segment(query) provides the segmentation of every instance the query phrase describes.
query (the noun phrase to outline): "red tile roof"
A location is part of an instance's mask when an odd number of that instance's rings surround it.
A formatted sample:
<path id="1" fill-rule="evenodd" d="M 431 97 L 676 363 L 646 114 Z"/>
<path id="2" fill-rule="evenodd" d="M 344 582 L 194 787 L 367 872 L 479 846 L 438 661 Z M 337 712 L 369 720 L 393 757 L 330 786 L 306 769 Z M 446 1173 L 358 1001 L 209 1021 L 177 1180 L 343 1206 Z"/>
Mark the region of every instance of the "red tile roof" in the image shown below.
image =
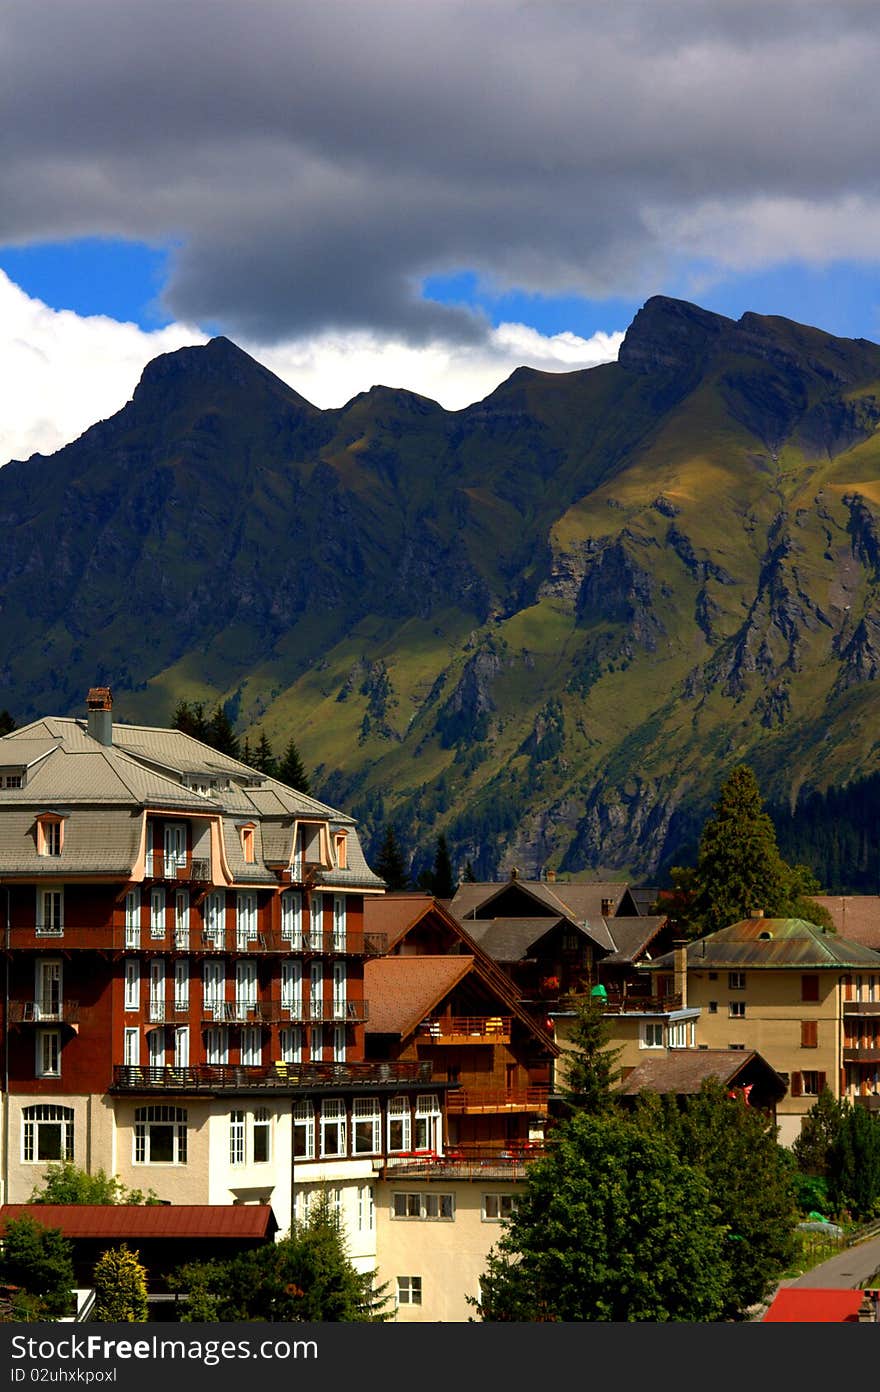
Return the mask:
<path id="1" fill-rule="evenodd" d="M 824 1289 L 800 1287 L 787 1287 L 778 1291 L 762 1322 L 829 1322 L 833 1323 L 858 1322 L 858 1313 L 865 1295 L 863 1290 Z"/>
<path id="2" fill-rule="evenodd" d="M 463 956 L 436 956 L 388 957 L 367 961 L 364 970 L 364 993 L 370 1004 L 370 1018 L 366 1032 L 407 1036 L 473 967 L 473 957 Z"/>
<path id="3" fill-rule="evenodd" d="M 5 1204 L 0 1207 L 0 1233 L 9 1221 L 29 1216 L 46 1227 L 60 1229 L 66 1238 L 127 1239 L 267 1238 L 278 1228 L 270 1205 L 69 1205 Z"/>
<path id="4" fill-rule="evenodd" d="M 381 932 L 387 934 L 388 949 L 392 948 L 395 944 L 417 920 L 437 903 L 432 896 L 422 893 L 399 893 L 386 895 L 373 899 L 366 896 L 364 904 L 364 927 L 367 932 Z"/>
<path id="5" fill-rule="evenodd" d="M 876 950 L 880 949 L 880 896 L 872 895 L 846 896 L 830 896 L 816 895 L 810 897 L 829 912 L 839 934 L 843 937 Z"/>

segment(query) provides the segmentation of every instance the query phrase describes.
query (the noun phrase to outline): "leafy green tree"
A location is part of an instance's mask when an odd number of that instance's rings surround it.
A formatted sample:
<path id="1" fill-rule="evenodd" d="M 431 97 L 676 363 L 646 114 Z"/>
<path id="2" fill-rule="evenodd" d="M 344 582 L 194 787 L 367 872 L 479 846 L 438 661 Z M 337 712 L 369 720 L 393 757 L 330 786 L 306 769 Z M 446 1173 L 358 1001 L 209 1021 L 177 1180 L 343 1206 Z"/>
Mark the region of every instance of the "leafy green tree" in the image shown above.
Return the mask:
<path id="1" fill-rule="evenodd" d="M 751 915 L 754 909 L 762 909 L 767 917 L 804 917 L 828 927 L 831 921 L 826 911 L 807 897 L 820 888 L 806 866 L 788 867 L 779 852 L 773 822 L 765 810 L 754 772 L 744 764 L 735 769 L 723 785 L 711 817 L 704 825 L 700 840 L 696 867 L 674 867 L 671 874 L 680 928 L 695 935 L 714 932 Z"/>
<path id="2" fill-rule="evenodd" d="M 801 1172 L 807 1175 L 827 1178 L 830 1172 L 830 1159 L 832 1150 L 838 1138 L 846 1113 L 846 1104 L 836 1099 L 830 1089 L 826 1087 L 804 1117 L 801 1131 L 791 1147 L 793 1156 Z"/>
<path id="3" fill-rule="evenodd" d="M 680 1160 L 700 1170 L 706 1176 L 714 1204 L 728 1233 L 727 1254 L 730 1270 L 724 1305 L 724 1318 L 737 1318 L 763 1298 L 795 1255 L 794 1229 L 798 1214 L 789 1159 L 777 1140 L 777 1129 L 770 1115 L 746 1104 L 740 1091 L 732 1097 L 718 1079 L 707 1079 L 698 1094 L 679 1102 L 672 1095 L 659 1102 L 651 1096 L 644 1096 L 634 1118 L 652 1134 L 662 1132 L 675 1149 Z"/>
<path id="4" fill-rule="evenodd" d="M 452 898 L 455 892 L 455 881 L 446 836 L 442 833 L 438 836 L 431 880 L 433 895 L 437 898 L 446 900 Z"/>
<path id="5" fill-rule="evenodd" d="M 529 1165 L 525 1188 L 481 1279 L 481 1302 L 476 1304 L 483 1321 L 607 1321 L 622 1322 L 713 1321 L 721 1316 L 729 1281 L 729 1246 L 707 1180 L 699 1170 L 681 1161 L 667 1137 L 650 1132 L 621 1115 L 595 1116 L 580 1111 L 555 1130 L 548 1154 Z"/>
<path id="6" fill-rule="evenodd" d="M 124 1204 L 149 1205 L 161 1202 L 152 1190 L 146 1192 L 135 1189 L 130 1189 L 114 1176 L 108 1176 L 102 1168 L 93 1175 L 78 1167 L 71 1161 L 65 1161 L 48 1167 L 44 1174 L 42 1186 L 35 1186 L 28 1203 L 52 1205 L 79 1204 L 112 1205 Z"/>
<path id="7" fill-rule="evenodd" d="M 571 1050 L 565 1055 L 567 1068 L 561 1093 L 569 1107 L 591 1113 L 606 1113 L 616 1106 L 613 1090 L 620 1074 L 616 1065 L 622 1050 L 609 1047 L 611 1029 L 600 998 L 587 997 L 577 1003 L 574 1023 L 570 1032 Z"/>
<path id="8" fill-rule="evenodd" d="M 880 1126 L 874 1116 L 862 1108 L 846 1102 L 839 1131 L 829 1150 L 829 1194 L 837 1212 L 849 1211 L 856 1219 L 866 1219 L 874 1215 L 880 1205 Z"/>
<path id="9" fill-rule="evenodd" d="M 291 737 L 286 747 L 277 768 L 276 776 L 280 782 L 306 795 L 311 795 L 310 782 L 295 742 Z"/>
<path id="10" fill-rule="evenodd" d="M 93 1278 L 96 1295 L 95 1319 L 105 1322 L 144 1322 L 148 1319 L 147 1272 L 139 1260 L 139 1252 L 130 1250 L 124 1242 L 120 1247 L 105 1250 L 95 1265 Z"/>
<path id="11" fill-rule="evenodd" d="M 64 1237 L 59 1229 L 46 1227 L 28 1216 L 7 1222 L 0 1252 L 0 1281 L 20 1287 L 32 1299 L 30 1303 L 40 1318 L 55 1318 L 69 1313 L 72 1303 L 72 1291 L 76 1283 L 72 1258 L 72 1244 Z"/>
<path id="12" fill-rule="evenodd" d="M 171 1279 L 172 1288 L 190 1295 L 188 1306 L 182 1318 L 187 1322 L 248 1320 L 298 1322 L 372 1322 L 387 1319 L 388 1296 L 374 1285 L 374 1273 L 359 1273 L 349 1260 L 339 1222 L 323 1195 L 311 1206 L 307 1220 L 294 1226 L 292 1233 L 281 1241 L 243 1254 L 229 1262 L 195 1263 L 180 1267 Z"/>
<path id="13" fill-rule="evenodd" d="M 406 870 L 403 856 L 398 844 L 393 826 L 388 825 L 375 865 L 376 874 L 384 880 L 390 892 L 400 892 L 409 888 L 409 880 Z"/>

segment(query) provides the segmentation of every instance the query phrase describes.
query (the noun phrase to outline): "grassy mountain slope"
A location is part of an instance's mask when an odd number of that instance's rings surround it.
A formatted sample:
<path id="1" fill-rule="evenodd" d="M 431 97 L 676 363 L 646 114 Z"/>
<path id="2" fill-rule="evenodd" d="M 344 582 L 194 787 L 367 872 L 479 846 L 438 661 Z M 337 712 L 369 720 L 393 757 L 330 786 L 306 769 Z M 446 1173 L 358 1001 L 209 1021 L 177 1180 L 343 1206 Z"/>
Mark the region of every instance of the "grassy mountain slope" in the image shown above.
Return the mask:
<path id="1" fill-rule="evenodd" d="M 637 315 L 616 364 L 562 375 L 520 369 L 484 401 L 457 413 L 408 392 L 376 387 L 337 410 L 320 412 L 223 338 L 155 360 L 124 410 L 51 458 L 14 463 L 0 471 L 0 517 L 8 544 L 0 560 L 0 702 L 22 719 L 41 712 L 80 711 L 88 685 L 109 680 L 123 718 L 166 720 L 178 699 L 226 700 L 240 730 L 264 729 L 276 747 L 294 734 L 324 796 L 358 811 L 374 829 L 391 818 L 425 854 L 440 829 L 483 875 L 510 865 L 652 874 L 688 840 L 732 762 L 750 759 L 766 793 L 779 800 L 880 768 L 880 730 L 873 715 L 880 660 L 880 346 L 749 314 L 737 323 L 658 296 Z"/>

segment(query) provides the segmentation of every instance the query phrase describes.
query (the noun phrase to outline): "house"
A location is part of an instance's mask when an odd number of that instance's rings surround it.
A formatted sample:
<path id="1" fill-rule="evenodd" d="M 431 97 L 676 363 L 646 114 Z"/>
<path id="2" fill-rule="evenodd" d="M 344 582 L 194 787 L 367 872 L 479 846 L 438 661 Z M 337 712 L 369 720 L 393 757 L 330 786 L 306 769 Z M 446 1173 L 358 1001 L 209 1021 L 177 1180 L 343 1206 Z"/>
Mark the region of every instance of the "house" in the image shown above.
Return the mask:
<path id="1" fill-rule="evenodd" d="M 786 1093 L 786 1083 L 756 1050 L 690 1049 L 668 1050 L 657 1056 L 652 1056 L 636 1067 L 626 1070 L 616 1090 L 618 1097 L 626 1103 L 634 1103 L 644 1090 L 682 1099 L 699 1094 L 704 1083 L 709 1079 L 717 1080 L 733 1095 L 740 1095 L 747 1104 L 775 1116 L 777 1104 Z"/>
<path id="2" fill-rule="evenodd" d="M 9 989 L 0 1024 L 6 1091 L 2 1198 L 25 1203 L 50 1162 L 63 1160 L 116 1174 L 126 1186 L 151 1190 L 173 1205 L 271 1205 L 282 1233 L 318 1187 L 326 1188 L 346 1227 L 351 1255 L 361 1270 L 375 1264 L 374 1164 L 399 1148 L 406 1123 L 440 1112 L 446 1081 L 435 1082 L 428 1058 L 373 1063 L 365 1059 L 365 1030 L 372 1006 L 364 987 L 364 964 L 385 950 L 385 940 L 364 928 L 364 905 L 386 888 L 366 863 L 353 819 L 178 731 L 116 722 L 109 688 L 92 689 L 84 718 L 45 717 L 0 739 L 0 888 Z"/>
<path id="3" fill-rule="evenodd" d="M 880 1108 L 880 953 L 799 919 L 769 919 L 758 914 L 654 959 L 649 968 L 660 980 L 671 981 L 699 1015 L 697 1044 L 708 1049 L 757 1050 L 788 1085 L 777 1111 L 781 1142 L 791 1144 L 800 1132 L 802 1120 L 824 1087 L 870 1109 Z"/>

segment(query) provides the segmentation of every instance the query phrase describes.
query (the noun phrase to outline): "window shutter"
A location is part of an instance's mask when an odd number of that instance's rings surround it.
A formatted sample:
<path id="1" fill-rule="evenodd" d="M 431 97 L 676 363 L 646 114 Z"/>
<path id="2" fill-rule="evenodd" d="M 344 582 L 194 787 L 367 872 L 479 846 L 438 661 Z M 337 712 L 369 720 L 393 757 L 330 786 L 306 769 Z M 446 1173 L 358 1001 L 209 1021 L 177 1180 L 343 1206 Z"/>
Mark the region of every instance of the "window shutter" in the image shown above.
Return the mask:
<path id="1" fill-rule="evenodd" d="M 801 1021 L 801 1047 L 808 1048 L 814 1048 L 818 1046 L 818 1023 L 814 1020 Z"/>
<path id="2" fill-rule="evenodd" d="M 798 1097 L 802 1096 L 802 1076 L 800 1072 L 792 1072 L 791 1077 L 791 1086 L 790 1091 L 792 1097 Z"/>
<path id="3" fill-rule="evenodd" d="M 818 1002 L 819 998 L 819 978 L 817 974 L 806 974 L 802 976 L 802 1001 L 807 1002 Z"/>
<path id="4" fill-rule="evenodd" d="M 826 1073 L 821 1071 L 817 1074 L 818 1084 L 817 1090 L 820 1094 L 825 1089 L 827 1084 Z"/>

